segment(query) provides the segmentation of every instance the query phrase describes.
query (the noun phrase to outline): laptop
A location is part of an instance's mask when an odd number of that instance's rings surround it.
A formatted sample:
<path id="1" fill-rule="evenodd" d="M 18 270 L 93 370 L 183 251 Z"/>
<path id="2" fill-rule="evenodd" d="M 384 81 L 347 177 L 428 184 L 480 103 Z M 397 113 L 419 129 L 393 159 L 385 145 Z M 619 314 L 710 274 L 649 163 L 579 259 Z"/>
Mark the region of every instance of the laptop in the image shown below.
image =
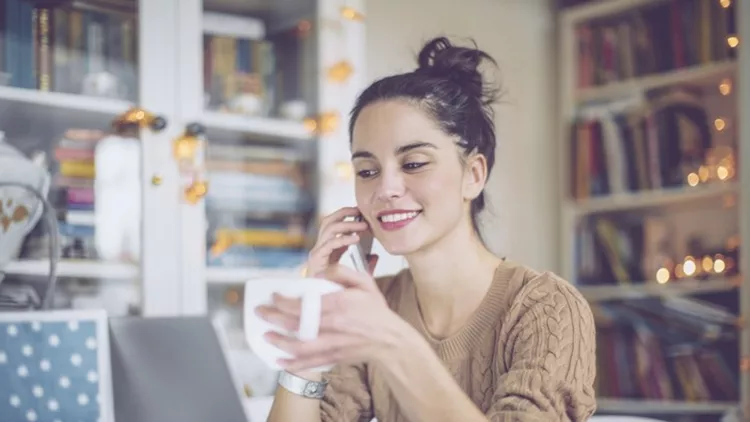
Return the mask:
<path id="1" fill-rule="evenodd" d="M 204 316 L 183 317 L 110 317 L 111 360 L 115 422 L 248 422 L 241 396 L 229 367 L 217 333 L 210 319 Z"/>

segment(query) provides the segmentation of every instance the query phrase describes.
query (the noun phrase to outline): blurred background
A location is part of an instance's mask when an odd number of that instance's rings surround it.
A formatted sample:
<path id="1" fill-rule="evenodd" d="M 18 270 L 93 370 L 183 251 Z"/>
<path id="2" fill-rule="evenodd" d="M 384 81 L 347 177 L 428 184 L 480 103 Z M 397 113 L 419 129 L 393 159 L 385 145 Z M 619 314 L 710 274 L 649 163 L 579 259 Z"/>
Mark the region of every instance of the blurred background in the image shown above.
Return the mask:
<path id="1" fill-rule="evenodd" d="M 750 264 L 750 253 L 740 246 L 750 233 L 750 174 L 740 164 L 750 158 L 750 131 L 740 124 L 750 118 L 750 52 L 743 39 L 750 37 L 749 0 L 142 0 L 4 0 L 0 4 L 0 158 L 0 179 L 32 184 L 54 205 L 54 222 L 0 188 L 0 308 L 25 308 L 49 300 L 56 309 L 106 309 L 109 315 L 208 315 L 219 325 L 238 387 L 249 400 L 269 397 L 277 381 L 249 352 L 242 331 L 243 281 L 268 275 L 300 274 L 308 250 L 314 243 L 320 217 L 354 202 L 347 130 L 349 111 L 358 92 L 378 77 L 414 69 L 416 52 L 428 38 L 443 34 L 461 43 L 471 38 L 498 61 L 499 71 L 491 75 L 506 92 L 497 109 L 498 159 L 488 189 L 490 205 L 483 218 L 483 232 L 493 251 L 539 269 L 556 271 L 578 287 L 591 304 L 598 322 L 598 414 L 648 416 L 667 421 L 720 421 L 742 408 L 750 415 L 750 338 L 745 315 L 750 314 L 750 294 L 741 272 Z M 381 256 L 377 275 L 395 273 L 407 264 L 375 247 Z M 52 294 L 45 292 L 51 269 L 59 280 Z"/>

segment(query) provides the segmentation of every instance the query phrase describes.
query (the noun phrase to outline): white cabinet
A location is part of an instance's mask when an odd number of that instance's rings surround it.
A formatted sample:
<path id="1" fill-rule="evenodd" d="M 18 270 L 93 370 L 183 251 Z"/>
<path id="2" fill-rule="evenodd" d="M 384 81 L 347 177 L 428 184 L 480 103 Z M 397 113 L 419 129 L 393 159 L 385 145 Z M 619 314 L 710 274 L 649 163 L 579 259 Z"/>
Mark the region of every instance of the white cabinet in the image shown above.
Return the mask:
<path id="1" fill-rule="evenodd" d="M 0 127 L 9 142 L 29 156 L 44 152 L 53 182 L 50 197 L 57 208 L 63 242 L 56 307 L 106 307 L 112 314 L 135 313 L 149 315 L 212 313 L 226 309 L 237 328 L 242 284 L 249 277 L 299 270 L 316 234 L 319 216 L 354 202 L 347 130 L 349 109 L 364 83 L 364 1 L 298 0 L 274 2 L 234 0 L 124 0 L 73 2 L 52 9 L 43 2 L 11 0 L 6 4 L 1 64 L 7 84 L 0 86 Z M 41 223 L 25 243 L 21 254 L 6 270 L 5 284 L 28 280 L 43 282 L 48 269 L 47 230 Z M 127 117 L 136 123 L 136 130 L 116 130 L 112 123 Z M 162 129 L 148 126 L 157 116 L 167 123 Z"/>

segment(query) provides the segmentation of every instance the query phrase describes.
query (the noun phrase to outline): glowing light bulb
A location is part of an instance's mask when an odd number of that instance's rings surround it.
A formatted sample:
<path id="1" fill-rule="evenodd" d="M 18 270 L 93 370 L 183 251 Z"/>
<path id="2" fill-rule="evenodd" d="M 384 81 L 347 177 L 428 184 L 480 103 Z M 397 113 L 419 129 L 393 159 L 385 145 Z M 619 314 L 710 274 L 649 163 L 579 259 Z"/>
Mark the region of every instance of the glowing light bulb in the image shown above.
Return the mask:
<path id="1" fill-rule="evenodd" d="M 718 131 L 722 131 L 726 126 L 726 123 L 724 119 L 720 118 L 718 118 L 714 120 L 714 123 L 715 127 Z"/>
<path id="2" fill-rule="evenodd" d="M 722 259 L 716 259 L 713 264 L 713 269 L 715 273 L 723 273 L 726 268 L 726 264 L 724 260 Z"/>
<path id="3" fill-rule="evenodd" d="M 701 182 L 705 182 L 709 179 L 710 175 L 710 171 L 708 167 L 703 165 L 699 167 L 698 174 Z"/>
<path id="4" fill-rule="evenodd" d="M 720 5 L 724 8 L 728 8 L 731 4 L 731 0 L 720 0 Z"/>
<path id="5" fill-rule="evenodd" d="M 351 64 L 347 61 L 340 61 L 329 68 L 327 72 L 328 79 L 333 82 L 345 82 L 352 74 L 354 70 Z"/>
<path id="6" fill-rule="evenodd" d="M 664 268 L 660 268 L 656 273 L 656 279 L 659 284 L 664 284 L 668 282 L 670 278 L 670 274 L 668 269 Z"/>
<path id="7" fill-rule="evenodd" d="M 705 272 L 710 272 L 713 268 L 714 263 L 712 257 L 707 255 L 703 257 L 701 264 L 702 270 Z"/>
<path id="8" fill-rule="evenodd" d="M 732 83 L 730 79 L 726 78 L 721 81 L 718 88 L 720 93 L 725 96 L 730 94 L 732 89 Z"/>
<path id="9" fill-rule="evenodd" d="M 729 177 L 729 169 L 726 167 L 722 165 L 718 166 L 716 170 L 717 176 L 720 180 L 724 181 L 725 180 Z"/>
<path id="10" fill-rule="evenodd" d="M 681 278 L 685 277 L 685 274 L 683 270 L 683 264 L 680 263 L 675 266 L 675 277 L 677 278 Z"/>
<path id="11" fill-rule="evenodd" d="M 317 131 L 318 123 L 317 125 L 317 120 L 313 118 L 306 118 L 303 120 L 303 124 L 307 132 L 311 133 L 315 133 Z"/>
<path id="12" fill-rule="evenodd" d="M 340 13 L 343 18 L 348 20 L 355 21 L 364 21 L 364 15 L 360 12 L 353 8 L 348 6 L 340 8 Z"/>
<path id="13" fill-rule="evenodd" d="M 692 187 L 697 186 L 700 180 L 698 174 L 691 172 L 692 173 L 688 174 L 687 179 L 688 184 Z"/>
<path id="14" fill-rule="evenodd" d="M 727 44 L 732 48 L 736 48 L 739 44 L 739 38 L 736 36 L 731 36 L 727 37 Z"/>
<path id="15" fill-rule="evenodd" d="M 689 277 L 695 274 L 697 267 L 695 260 L 692 256 L 686 256 L 683 265 L 683 270 L 686 276 Z"/>

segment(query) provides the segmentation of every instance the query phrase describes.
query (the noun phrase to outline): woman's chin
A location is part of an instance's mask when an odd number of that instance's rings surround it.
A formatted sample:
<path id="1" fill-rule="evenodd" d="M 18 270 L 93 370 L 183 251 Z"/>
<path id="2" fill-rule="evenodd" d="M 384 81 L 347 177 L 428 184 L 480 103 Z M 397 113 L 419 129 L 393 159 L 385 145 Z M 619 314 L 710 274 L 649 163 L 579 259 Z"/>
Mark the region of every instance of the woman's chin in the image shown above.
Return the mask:
<path id="1" fill-rule="evenodd" d="M 407 256 L 417 251 L 421 248 L 422 244 L 412 241 L 400 241 L 380 242 L 384 250 L 389 254 L 395 256 Z"/>

